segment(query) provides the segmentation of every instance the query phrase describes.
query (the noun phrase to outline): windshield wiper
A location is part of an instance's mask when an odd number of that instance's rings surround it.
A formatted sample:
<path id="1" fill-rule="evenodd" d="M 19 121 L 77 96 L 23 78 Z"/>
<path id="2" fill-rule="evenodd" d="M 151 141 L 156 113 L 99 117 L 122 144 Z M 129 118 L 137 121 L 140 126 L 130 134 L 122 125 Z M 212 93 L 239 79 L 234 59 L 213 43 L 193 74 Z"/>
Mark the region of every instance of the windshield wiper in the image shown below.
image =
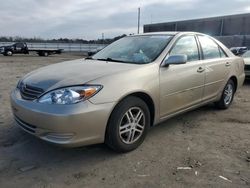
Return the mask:
<path id="1" fill-rule="evenodd" d="M 111 58 L 100 58 L 96 60 L 104 61 L 117 62 L 121 62 L 125 63 L 125 61 L 113 59 Z"/>

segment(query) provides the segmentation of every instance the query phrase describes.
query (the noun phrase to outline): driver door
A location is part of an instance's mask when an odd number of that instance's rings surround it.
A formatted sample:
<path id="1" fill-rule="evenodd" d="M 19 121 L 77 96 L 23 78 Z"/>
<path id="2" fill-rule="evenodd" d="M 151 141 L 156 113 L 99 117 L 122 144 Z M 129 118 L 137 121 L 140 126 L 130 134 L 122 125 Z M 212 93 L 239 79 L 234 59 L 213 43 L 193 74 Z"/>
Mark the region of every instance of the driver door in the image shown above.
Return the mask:
<path id="1" fill-rule="evenodd" d="M 185 64 L 174 65 L 170 65 L 167 67 L 161 67 L 160 70 L 160 114 L 161 118 L 165 118 L 164 117 L 188 108 L 201 102 L 203 95 L 204 90 L 205 74 L 205 67 L 200 59 L 199 51 L 196 39 L 194 35 L 185 35 L 181 36 L 173 46 L 171 51 L 170 51 L 169 55 L 176 55 L 185 54 L 188 58 L 188 62 Z"/>
<path id="2" fill-rule="evenodd" d="M 15 53 L 21 53 L 22 52 L 23 44 L 21 43 L 16 43 L 14 47 L 15 47 Z"/>

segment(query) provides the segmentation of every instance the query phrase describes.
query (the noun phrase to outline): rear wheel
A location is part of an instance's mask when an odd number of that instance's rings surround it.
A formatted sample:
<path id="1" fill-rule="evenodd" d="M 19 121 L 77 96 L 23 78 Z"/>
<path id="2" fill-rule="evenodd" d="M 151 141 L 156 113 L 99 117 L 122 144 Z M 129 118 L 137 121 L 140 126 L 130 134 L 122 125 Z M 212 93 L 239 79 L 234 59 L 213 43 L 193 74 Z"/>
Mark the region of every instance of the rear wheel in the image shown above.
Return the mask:
<path id="1" fill-rule="evenodd" d="M 48 52 L 47 52 L 45 52 L 43 53 L 46 58 L 49 54 Z"/>
<path id="2" fill-rule="evenodd" d="M 135 97 L 128 97 L 120 102 L 116 107 L 112 113 L 107 127 L 106 134 L 105 143 L 114 150 L 118 152 L 128 152 L 133 150 L 137 148 L 144 140 L 146 136 L 148 129 L 150 125 L 150 113 L 148 108 L 145 102 L 139 98 Z"/>
<path id="3" fill-rule="evenodd" d="M 49 53 L 47 52 L 42 51 L 37 53 L 39 54 L 37 55 L 41 56 L 45 56 L 45 57 L 49 56 Z"/>
<path id="4" fill-rule="evenodd" d="M 227 83 L 223 91 L 221 98 L 218 102 L 215 103 L 218 108 L 222 109 L 226 109 L 230 106 L 232 102 L 234 97 L 235 91 L 236 90 L 234 82 L 230 79 Z"/>

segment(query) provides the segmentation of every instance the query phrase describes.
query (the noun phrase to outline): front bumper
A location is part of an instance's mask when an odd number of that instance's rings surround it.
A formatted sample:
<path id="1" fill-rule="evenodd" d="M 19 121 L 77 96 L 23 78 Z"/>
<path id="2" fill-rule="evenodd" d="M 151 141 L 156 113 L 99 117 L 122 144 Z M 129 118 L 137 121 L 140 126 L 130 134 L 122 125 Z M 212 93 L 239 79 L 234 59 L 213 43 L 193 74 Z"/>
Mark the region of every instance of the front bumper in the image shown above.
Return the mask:
<path id="1" fill-rule="evenodd" d="M 11 94 L 11 104 L 14 117 L 18 125 L 25 131 L 42 139 L 52 143 L 70 147 L 74 147 L 88 145 L 92 144 L 103 143 L 105 138 L 105 132 L 108 119 L 115 104 L 113 103 L 108 103 L 100 104 L 96 105 L 88 101 L 89 100 L 71 105 L 55 105 L 41 104 L 37 102 L 24 100 L 21 98 L 19 90 L 15 89 Z"/>

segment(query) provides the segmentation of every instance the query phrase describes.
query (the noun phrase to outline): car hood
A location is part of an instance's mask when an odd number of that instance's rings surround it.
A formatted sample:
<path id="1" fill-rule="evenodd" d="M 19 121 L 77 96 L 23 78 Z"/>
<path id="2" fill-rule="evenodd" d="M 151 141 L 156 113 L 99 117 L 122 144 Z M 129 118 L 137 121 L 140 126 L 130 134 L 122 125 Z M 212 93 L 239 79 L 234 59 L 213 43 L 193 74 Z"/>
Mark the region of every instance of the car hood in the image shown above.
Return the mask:
<path id="1" fill-rule="evenodd" d="M 78 59 L 80 60 L 75 60 L 51 65 L 38 69 L 26 75 L 22 80 L 23 83 L 26 84 L 43 89 L 45 91 L 46 91 L 62 87 L 70 86 L 75 85 L 81 85 L 107 75 L 114 74 L 123 71 L 134 69 L 141 66 L 140 65 L 123 63 L 110 62 L 93 60 Z"/>
<path id="2" fill-rule="evenodd" d="M 244 61 L 246 65 L 250 65 L 250 58 L 244 58 Z"/>
<path id="3" fill-rule="evenodd" d="M 0 46 L 0 48 L 8 48 L 12 47 L 12 45 L 9 45 L 5 46 Z"/>

